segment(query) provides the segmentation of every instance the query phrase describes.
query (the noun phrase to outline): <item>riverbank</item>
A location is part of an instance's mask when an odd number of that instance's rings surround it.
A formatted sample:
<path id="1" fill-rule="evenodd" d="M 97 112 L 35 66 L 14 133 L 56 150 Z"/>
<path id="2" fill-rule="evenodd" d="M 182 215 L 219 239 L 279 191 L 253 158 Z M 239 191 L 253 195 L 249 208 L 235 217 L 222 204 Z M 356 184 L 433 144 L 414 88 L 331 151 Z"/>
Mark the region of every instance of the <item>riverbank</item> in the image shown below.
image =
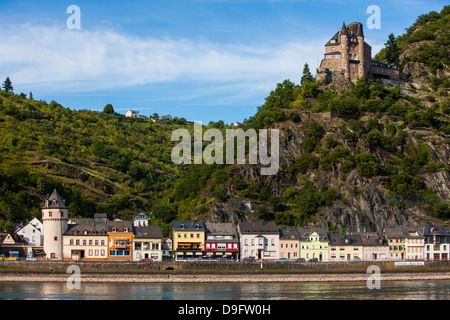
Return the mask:
<path id="1" fill-rule="evenodd" d="M 81 282 L 90 283 L 230 283 L 311 282 L 331 282 L 366 281 L 374 274 L 367 268 L 375 266 L 379 268 L 381 281 L 387 281 L 442 280 L 450 280 L 450 261 L 427 262 L 422 265 L 407 265 L 399 266 L 392 262 L 329 263 L 256 263 L 248 264 L 236 263 L 232 264 L 208 263 L 153 263 L 149 264 L 136 262 L 109 263 L 99 262 L 41 262 L 7 261 L 0 264 L 0 282 L 65 282 L 79 274 Z"/>
<path id="2" fill-rule="evenodd" d="M 373 274 L 362 272 L 340 273 L 336 272 L 328 273 L 280 272 L 244 272 L 234 273 L 226 272 L 222 273 L 214 272 L 178 273 L 174 272 L 138 273 L 129 272 L 117 273 L 96 273 L 84 272 L 80 270 L 80 279 L 82 283 L 245 283 L 301 282 L 340 282 L 367 281 Z M 51 273 L 43 272 L 36 273 L 32 272 L 2 272 L 0 275 L 0 282 L 66 282 L 69 278 L 73 279 L 75 273 L 71 273 L 55 272 Z M 450 272 L 420 272 L 416 271 L 402 272 L 380 272 L 380 281 L 404 281 L 427 280 L 450 280 Z"/>

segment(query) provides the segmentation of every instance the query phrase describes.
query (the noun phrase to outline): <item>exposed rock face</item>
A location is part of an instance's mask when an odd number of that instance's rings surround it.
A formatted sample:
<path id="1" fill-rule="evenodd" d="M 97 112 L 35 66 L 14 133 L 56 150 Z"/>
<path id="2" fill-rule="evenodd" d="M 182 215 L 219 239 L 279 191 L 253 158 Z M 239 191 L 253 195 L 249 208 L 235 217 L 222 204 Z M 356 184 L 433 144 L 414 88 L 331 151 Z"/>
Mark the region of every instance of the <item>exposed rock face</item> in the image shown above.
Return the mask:
<path id="1" fill-rule="evenodd" d="M 341 200 L 337 200 L 329 207 L 321 208 L 318 214 L 312 217 L 311 223 L 327 228 L 332 226 L 348 232 L 365 232 L 372 231 L 382 233 L 384 228 L 398 226 L 415 226 L 425 223 L 443 223 L 430 216 L 432 208 L 420 205 L 412 198 L 389 195 L 387 188 L 390 178 L 377 176 L 365 179 L 356 168 L 345 174 L 341 170 L 342 162 L 333 163 L 331 170 L 327 171 L 320 169 L 310 170 L 305 174 L 298 174 L 293 178 L 287 176 L 286 170 L 281 170 L 274 176 L 261 176 L 259 165 L 235 165 L 230 168 L 233 174 L 238 172 L 246 182 L 254 180 L 262 187 L 267 187 L 272 195 L 280 198 L 287 188 L 293 187 L 300 191 L 306 179 L 313 182 L 319 190 L 322 187 L 338 189 Z M 274 124 L 272 128 L 280 129 L 280 165 L 286 168 L 293 166 L 296 158 L 303 154 L 302 143 L 306 136 L 304 129 L 311 120 L 318 122 L 325 130 L 325 135 L 320 144 L 325 145 L 325 138 L 328 134 L 333 137 L 339 145 L 346 147 L 354 154 L 361 150 L 374 154 L 382 165 L 393 158 L 392 154 L 380 149 L 370 148 L 366 141 L 362 140 L 351 146 L 339 131 L 339 126 L 347 120 L 328 112 L 314 114 L 296 111 L 301 120 L 296 123 L 290 121 Z M 271 211 L 271 204 L 255 201 L 249 201 L 230 195 L 225 202 L 215 204 L 207 216 L 207 220 L 218 222 L 233 222 L 258 220 L 254 214 L 257 207 L 264 204 Z M 437 134 L 431 130 L 408 130 L 408 143 L 417 146 L 419 141 L 417 137 L 420 136 L 420 141 L 429 147 L 432 162 L 450 163 L 450 146 L 443 141 L 449 138 Z M 426 187 L 430 188 L 443 200 L 450 200 L 450 173 L 444 169 L 439 169 L 435 171 L 421 170 L 419 175 Z M 227 193 L 235 195 L 239 193 L 230 180 L 225 186 Z M 381 127 L 384 120 L 380 119 Z"/>

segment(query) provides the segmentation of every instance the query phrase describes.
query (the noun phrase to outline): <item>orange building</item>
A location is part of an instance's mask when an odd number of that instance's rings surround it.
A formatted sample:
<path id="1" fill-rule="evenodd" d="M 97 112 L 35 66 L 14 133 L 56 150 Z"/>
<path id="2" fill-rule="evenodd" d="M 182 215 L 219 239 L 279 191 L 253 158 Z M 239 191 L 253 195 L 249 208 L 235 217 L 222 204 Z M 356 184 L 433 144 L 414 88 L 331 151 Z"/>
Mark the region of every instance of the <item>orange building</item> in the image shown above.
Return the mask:
<path id="1" fill-rule="evenodd" d="M 108 222 L 108 260 L 112 261 L 117 260 L 132 260 L 133 256 L 133 223 L 129 221 L 116 220 Z"/>

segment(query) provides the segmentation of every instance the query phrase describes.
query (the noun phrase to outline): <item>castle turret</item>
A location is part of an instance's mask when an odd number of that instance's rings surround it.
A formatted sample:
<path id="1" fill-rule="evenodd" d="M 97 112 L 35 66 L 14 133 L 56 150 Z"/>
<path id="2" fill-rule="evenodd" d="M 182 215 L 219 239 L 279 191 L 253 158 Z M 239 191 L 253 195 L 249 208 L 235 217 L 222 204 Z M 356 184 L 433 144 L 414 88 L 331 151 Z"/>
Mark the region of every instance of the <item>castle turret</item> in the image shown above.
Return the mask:
<path id="1" fill-rule="evenodd" d="M 42 218 L 44 234 L 44 252 L 46 253 L 47 259 L 59 260 L 63 260 L 63 242 L 62 235 L 68 230 L 68 210 L 63 200 L 55 189 L 49 198 L 45 202 L 42 208 Z"/>
<path id="2" fill-rule="evenodd" d="M 343 69 L 345 73 L 345 78 L 350 77 L 350 73 L 349 54 L 349 44 L 348 42 L 349 38 L 349 34 L 344 21 L 343 23 L 340 34 L 340 39 L 342 54 Z"/>
<path id="3" fill-rule="evenodd" d="M 367 75 L 366 74 L 366 70 L 368 66 L 365 65 L 364 46 L 364 39 L 363 28 L 361 23 L 358 23 L 356 34 L 358 41 L 358 46 L 357 44 L 358 50 L 358 58 L 360 62 L 360 64 L 358 74 L 359 77 Z"/>

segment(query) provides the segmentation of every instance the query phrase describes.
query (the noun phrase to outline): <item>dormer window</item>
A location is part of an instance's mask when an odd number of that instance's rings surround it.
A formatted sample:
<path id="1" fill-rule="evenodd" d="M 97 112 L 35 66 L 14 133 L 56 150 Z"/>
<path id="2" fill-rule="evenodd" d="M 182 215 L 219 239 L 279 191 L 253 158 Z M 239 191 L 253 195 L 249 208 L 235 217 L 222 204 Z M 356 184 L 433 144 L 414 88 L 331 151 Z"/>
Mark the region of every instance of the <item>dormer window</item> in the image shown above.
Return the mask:
<path id="1" fill-rule="evenodd" d="M 116 227 L 112 227 L 112 231 L 115 232 L 117 231 L 117 228 Z"/>
<path id="2" fill-rule="evenodd" d="M 184 224 L 181 224 L 180 227 L 182 229 L 184 229 Z"/>
<path id="3" fill-rule="evenodd" d="M 199 229 L 199 225 L 197 223 L 196 225 L 196 229 Z"/>

